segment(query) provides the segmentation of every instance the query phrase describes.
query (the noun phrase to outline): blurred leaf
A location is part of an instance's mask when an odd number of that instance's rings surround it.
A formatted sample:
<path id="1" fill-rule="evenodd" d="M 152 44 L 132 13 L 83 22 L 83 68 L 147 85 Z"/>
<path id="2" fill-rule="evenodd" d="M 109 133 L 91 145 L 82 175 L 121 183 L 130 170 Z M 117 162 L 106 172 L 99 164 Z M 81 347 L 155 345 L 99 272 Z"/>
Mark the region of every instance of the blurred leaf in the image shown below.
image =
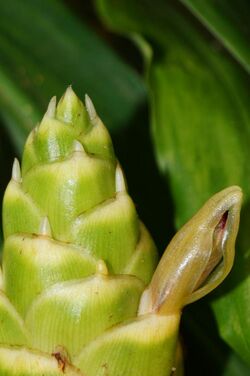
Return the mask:
<path id="1" fill-rule="evenodd" d="M 152 128 L 157 158 L 161 171 L 169 178 L 176 209 L 176 222 L 178 227 L 186 221 L 212 194 L 228 185 L 238 184 L 243 187 L 245 194 L 245 207 L 247 207 L 250 197 L 250 110 L 249 106 L 250 84 L 250 77 L 236 62 L 231 60 L 219 47 L 218 43 L 203 36 L 203 32 L 182 8 L 176 7 L 176 2 L 159 0 L 155 2 L 147 1 L 125 1 L 98 0 L 97 4 L 102 17 L 109 26 L 125 33 L 141 33 L 151 42 L 154 56 L 148 75 L 152 115 Z M 250 324 L 249 301 L 250 289 L 249 270 L 250 266 L 247 252 L 250 242 L 249 234 L 239 242 L 235 267 L 226 283 L 220 288 L 213 306 L 221 335 L 250 365 Z M 246 217 L 250 216 L 250 209 Z"/>
<path id="2" fill-rule="evenodd" d="M 27 133 L 41 117 L 45 110 L 51 96 L 56 95 L 61 96 L 70 83 L 82 97 L 86 91 L 92 98 L 99 113 L 110 129 L 114 130 L 127 124 L 140 104 L 145 98 L 145 91 L 144 86 L 138 75 L 121 61 L 119 57 L 98 37 L 86 26 L 75 18 L 63 4 L 55 0 L 28 0 L 24 1 L 13 0 L 10 2 L 1 2 L 0 27 L 0 111 L 20 151 Z"/>
<path id="3" fill-rule="evenodd" d="M 185 336 L 186 340 L 184 344 L 184 351 L 186 359 L 186 365 L 185 369 L 187 375 L 200 375 L 202 369 L 202 375 L 205 376 L 215 375 L 226 376 L 249 376 L 249 367 L 218 337 L 217 329 L 213 317 L 212 312 L 208 304 L 208 298 L 206 298 L 187 307 L 186 307 L 182 324 L 182 332 Z"/>
<path id="4" fill-rule="evenodd" d="M 231 353 L 226 362 L 224 366 L 224 368 L 223 372 L 221 376 L 248 376 L 249 374 L 249 367 L 247 367 L 245 363 L 243 363 L 241 359 L 234 353 Z"/>
<path id="5" fill-rule="evenodd" d="M 212 32 L 250 74 L 250 29 L 249 24 L 250 4 L 249 0 L 238 0 L 237 3 L 233 0 L 202 0 L 204 1 L 196 0 L 180 0 L 183 4 L 187 6 L 190 11 Z"/>

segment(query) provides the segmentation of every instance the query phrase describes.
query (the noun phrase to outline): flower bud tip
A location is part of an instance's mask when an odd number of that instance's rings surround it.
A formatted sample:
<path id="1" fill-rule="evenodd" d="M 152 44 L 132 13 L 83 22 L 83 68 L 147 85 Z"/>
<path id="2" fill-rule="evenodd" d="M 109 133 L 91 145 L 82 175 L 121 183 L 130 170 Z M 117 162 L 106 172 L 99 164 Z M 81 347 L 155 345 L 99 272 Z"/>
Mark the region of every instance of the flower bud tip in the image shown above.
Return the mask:
<path id="1" fill-rule="evenodd" d="M 236 236 L 238 231 L 240 210 L 242 199 L 242 193 L 240 187 L 234 186 L 223 190 L 211 197 L 189 222 L 184 225 L 174 237 L 168 246 L 155 272 L 150 284 L 143 294 L 141 300 L 139 310 L 139 314 L 151 312 L 157 312 L 160 314 L 167 314 L 179 311 L 186 305 L 206 295 L 219 285 L 225 278 L 232 268 L 234 257 Z"/>

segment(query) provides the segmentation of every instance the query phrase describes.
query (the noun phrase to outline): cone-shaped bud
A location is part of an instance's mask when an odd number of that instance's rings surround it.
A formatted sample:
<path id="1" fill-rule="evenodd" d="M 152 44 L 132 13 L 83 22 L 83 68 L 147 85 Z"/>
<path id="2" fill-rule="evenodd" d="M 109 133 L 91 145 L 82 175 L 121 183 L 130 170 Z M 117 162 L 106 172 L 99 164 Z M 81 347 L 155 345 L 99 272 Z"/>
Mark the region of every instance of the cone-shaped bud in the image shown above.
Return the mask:
<path id="1" fill-rule="evenodd" d="M 174 237 L 167 248 L 159 264 L 148 288 L 143 294 L 140 306 L 140 313 L 151 312 L 157 312 L 161 314 L 167 314 L 180 311 L 183 306 L 202 297 L 219 285 L 228 274 L 233 264 L 235 241 L 238 230 L 242 194 L 239 187 L 233 186 L 222 191 L 213 196 L 200 210 Z"/>
<path id="2" fill-rule="evenodd" d="M 115 156 L 109 133 L 98 116 L 90 98 L 86 94 L 84 106 L 70 86 L 56 107 L 55 96 L 51 100 L 46 113 L 37 129 L 29 136 L 25 146 L 21 172 L 18 160 L 14 162 L 11 180 L 5 194 L 3 206 L 3 220 L 4 238 L 2 292 L 0 296 L 0 375 L 12 376 L 73 375 L 100 376 L 106 374 L 110 376 L 165 376 L 170 374 L 177 361 L 175 355 L 181 310 L 184 305 L 206 294 L 219 284 L 229 272 L 233 261 L 235 239 L 238 227 L 241 192 L 238 187 L 231 187 L 214 196 L 180 231 L 171 242 L 152 279 L 158 260 L 156 248 L 146 228 L 139 220 L 134 203 L 128 194 L 124 174 Z M 71 364 L 81 369 L 76 370 Z"/>

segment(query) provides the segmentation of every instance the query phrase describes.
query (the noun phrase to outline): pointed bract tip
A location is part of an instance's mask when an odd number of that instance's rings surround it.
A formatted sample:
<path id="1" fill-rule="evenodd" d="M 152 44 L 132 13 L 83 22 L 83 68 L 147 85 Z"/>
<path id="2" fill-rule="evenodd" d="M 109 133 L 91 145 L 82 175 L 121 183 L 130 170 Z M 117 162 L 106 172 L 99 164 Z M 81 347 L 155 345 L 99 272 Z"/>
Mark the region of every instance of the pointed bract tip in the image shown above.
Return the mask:
<path id="1" fill-rule="evenodd" d="M 50 238 L 51 234 L 51 229 L 50 224 L 48 218 L 49 217 L 44 217 L 41 221 L 39 229 L 39 234 L 45 236 L 49 236 Z"/>
<path id="2" fill-rule="evenodd" d="M 93 121 L 97 118 L 97 114 L 94 106 L 92 101 L 88 95 L 86 93 L 85 95 L 85 103 L 86 109 L 88 113 L 90 120 Z"/>
<path id="3" fill-rule="evenodd" d="M 56 116 L 58 120 L 61 120 L 72 125 L 76 125 L 80 122 L 82 126 L 85 110 L 83 104 L 81 101 L 77 96 L 71 86 L 69 86 L 66 90 L 64 94 L 61 98 L 58 104 L 56 112 Z"/>
<path id="4" fill-rule="evenodd" d="M 56 96 L 53 96 L 50 101 L 46 112 L 45 115 L 46 117 L 53 118 L 55 117 L 56 109 Z"/>
<path id="5" fill-rule="evenodd" d="M 73 151 L 76 152 L 86 153 L 83 146 L 81 142 L 77 140 L 74 140 L 73 145 Z"/>
<path id="6" fill-rule="evenodd" d="M 64 99 L 71 100 L 76 97 L 78 100 L 78 98 L 72 87 L 72 85 L 69 85 L 66 90 L 63 96 Z"/>
<path id="7" fill-rule="evenodd" d="M 101 260 L 98 260 L 96 267 L 96 274 L 103 275 L 105 276 L 108 275 L 108 269 L 106 263 L 105 264 L 104 260 L 100 259 Z"/>
<path id="8" fill-rule="evenodd" d="M 12 172 L 12 180 L 13 180 L 18 183 L 21 183 L 22 182 L 21 171 L 20 164 L 17 158 L 15 158 L 13 163 Z"/>
<path id="9" fill-rule="evenodd" d="M 122 169 L 119 163 L 118 163 L 116 168 L 115 179 L 116 187 L 116 191 L 117 193 L 121 192 L 125 192 L 127 191 L 127 187 L 125 177 Z"/>

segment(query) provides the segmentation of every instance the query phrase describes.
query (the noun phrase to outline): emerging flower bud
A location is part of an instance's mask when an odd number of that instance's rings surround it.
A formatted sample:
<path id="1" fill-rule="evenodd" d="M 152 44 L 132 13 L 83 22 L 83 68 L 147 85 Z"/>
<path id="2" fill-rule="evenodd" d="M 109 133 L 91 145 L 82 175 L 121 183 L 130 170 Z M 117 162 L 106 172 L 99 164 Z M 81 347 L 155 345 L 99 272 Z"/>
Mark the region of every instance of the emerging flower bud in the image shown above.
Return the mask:
<path id="1" fill-rule="evenodd" d="M 161 314 L 168 314 L 177 312 L 181 310 L 183 306 L 204 296 L 220 284 L 229 273 L 233 265 L 235 241 L 238 230 L 242 193 L 240 187 L 234 186 L 222 191 L 213 196 L 188 223 L 184 225 L 171 241 L 164 254 L 159 264 L 148 288 L 144 293 L 141 300 L 139 312 L 140 314 L 148 312 L 157 312 Z"/>

